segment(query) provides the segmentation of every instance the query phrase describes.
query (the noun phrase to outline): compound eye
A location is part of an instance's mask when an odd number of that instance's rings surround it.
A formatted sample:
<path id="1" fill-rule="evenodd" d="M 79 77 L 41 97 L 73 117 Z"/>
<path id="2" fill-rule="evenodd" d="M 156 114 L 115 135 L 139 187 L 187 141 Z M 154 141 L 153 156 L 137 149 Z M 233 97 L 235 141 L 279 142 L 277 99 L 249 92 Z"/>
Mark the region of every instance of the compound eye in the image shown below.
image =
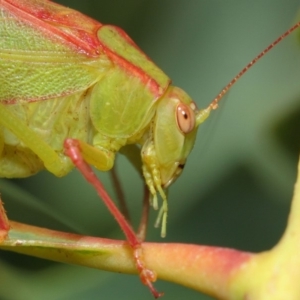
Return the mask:
<path id="1" fill-rule="evenodd" d="M 187 105 L 183 103 L 179 103 L 177 107 L 177 124 L 182 133 L 187 134 L 193 130 L 195 126 L 195 115 L 193 110 Z"/>

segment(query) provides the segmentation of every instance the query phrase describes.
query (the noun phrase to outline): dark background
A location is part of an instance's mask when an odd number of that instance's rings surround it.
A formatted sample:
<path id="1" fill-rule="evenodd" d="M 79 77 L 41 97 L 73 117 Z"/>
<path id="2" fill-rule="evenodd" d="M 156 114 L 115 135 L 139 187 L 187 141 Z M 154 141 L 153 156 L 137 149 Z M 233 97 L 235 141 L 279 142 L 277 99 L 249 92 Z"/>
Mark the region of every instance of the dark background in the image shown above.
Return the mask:
<path id="1" fill-rule="evenodd" d="M 167 236 L 163 241 L 152 225 L 157 213 L 151 211 L 148 241 L 181 242 L 225 246 L 250 251 L 261 251 L 269 249 L 278 241 L 285 227 L 294 183 L 299 149 L 300 89 L 300 47 L 294 34 L 278 46 L 243 77 L 231 91 L 211 117 L 199 130 L 197 142 L 182 176 L 172 187 L 169 194 L 169 219 Z M 195 100 L 199 107 L 206 107 L 219 92 L 249 61 L 296 21 L 300 1 L 290 0 L 242 1 L 238 0 L 219 1 L 199 0 L 182 1 L 178 0 L 114 0 L 64 1 L 59 2 L 83 12 L 104 23 L 114 24 L 122 27 L 153 60 L 172 78 L 174 83 L 187 91 Z M 75 171 L 64 178 L 58 179 L 45 172 L 28 179 L 0 182 L 2 195 L 10 218 L 32 224 L 91 235 L 124 239 L 122 234 L 112 217 L 87 183 Z M 0 299 L 14 300 L 29 299 L 152 299 L 151 295 L 139 281 L 137 276 L 121 275 L 80 267 L 54 263 L 19 255 L 1 252 L 0 269 Z M 140 216 L 142 189 L 141 181 L 126 161 L 120 159 L 118 166 L 135 224 Z M 164 299 L 211 299 L 206 296 L 200 297 L 199 293 L 159 280 L 155 286 L 166 293 Z M 108 187 L 108 178 L 105 174 L 100 176 Z"/>

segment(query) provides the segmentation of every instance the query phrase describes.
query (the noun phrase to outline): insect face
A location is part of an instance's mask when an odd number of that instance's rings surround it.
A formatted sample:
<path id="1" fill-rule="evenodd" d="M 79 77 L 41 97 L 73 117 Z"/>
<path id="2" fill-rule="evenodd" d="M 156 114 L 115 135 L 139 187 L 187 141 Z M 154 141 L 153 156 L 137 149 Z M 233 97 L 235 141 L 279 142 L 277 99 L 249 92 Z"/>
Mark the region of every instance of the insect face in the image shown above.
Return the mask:
<path id="1" fill-rule="evenodd" d="M 165 188 L 175 181 L 181 173 L 187 158 L 194 145 L 198 125 L 196 121 L 198 111 L 196 105 L 184 91 L 176 87 L 171 86 L 158 105 L 154 131 L 154 144 L 161 175 L 162 186 Z"/>

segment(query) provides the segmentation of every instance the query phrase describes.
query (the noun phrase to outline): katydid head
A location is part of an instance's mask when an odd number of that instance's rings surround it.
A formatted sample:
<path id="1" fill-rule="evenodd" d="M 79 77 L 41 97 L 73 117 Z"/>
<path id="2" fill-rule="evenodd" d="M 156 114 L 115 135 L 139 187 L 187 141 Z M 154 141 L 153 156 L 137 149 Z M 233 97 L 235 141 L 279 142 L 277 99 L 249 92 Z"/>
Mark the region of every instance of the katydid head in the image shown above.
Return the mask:
<path id="1" fill-rule="evenodd" d="M 278 38 L 258 55 L 237 74 L 223 89 L 206 109 L 198 111 L 196 105 L 186 93 L 177 87 L 170 87 L 165 95 L 160 101 L 157 111 L 157 117 L 154 139 L 157 157 L 160 164 L 162 186 L 166 188 L 180 175 L 186 160 L 194 144 L 198 126 L 208 117 L 211 110 L 217 108 L 219 102 L 230 89 L 253 65 L 276 45 L 292 32 L 300 26 L 300 21 Z"/>
<path id="2" fill-rule="evenodd" d="M 148 143 L 144 144 L 142 154 L 144 162 L 144 174 L 148 185 L 153 196 L 153 206 L 157 209 L 157 204 L 156 191 L 160 194 L 163 200 L 163 204 L 158 215 L 156 226 L 158 226 L 162 218 L 162 227 L 161 236 L 166 236 L 167 199 L 163 189 L 165 189 L 179 177 L 185 165 L 186 160 L 192 149 L 195 141 L 198 125 L 204 121 L 208 116 L 213 107 L 211 106 L 203 110 L 198 110 L 194 101 L 182 90 L 174 86 L 170 86 L 164 95 L 159 101 L 156 109 L 156 113 L 154 121 L 152 125 L 152 138 L 148 140 Z"/>
<path id="3" fill-rule="evenodd" d="M 148 151 L 149 158 L 154 149 L 155 156 L 155 160 L 151 159 L 149 161 L 152 166 L 152 179 L 146 180 L 150 185 L 150 190 L 155 200 L 158 191 L 164 200 L 155 225 L 158 225 L 162 217 L 162 236 L 165 236 L 166 232 L 167 200 L 162 188 L 167 188 L 170 184 L 176 180 L 181 173 L 187 158 L 194 145 L 198 126 L 209 116 L 210 111 L 217 108 L 219 102 L 235 83 L 261 58 L 292 32 L 296 29 L 300 27 L 300 22 L 298 22 L 266 48 L 238 73 L 223 89 L 205 110 L 198 110 L 196 105 L 186 93 L 179 88 L 171 86 L 159 101 L 157 108 L 155 121 L 153 127 L 153 142 L 152 147 L 145 147 Z M 146 178 L 149 177 L 146 171 Z M 159 178 L 157 181 L 154 177 Z"/>
<path id="4" fill-rule="evenodd" d="M 167 188 L 170 184 L 176 180 L 183 170 L 186 160 L 192 149 L 194 144 L 197 132 L 197 128 L 201 121 L 199 123 L 199 117 L 202 111 L 198 111 L 196 104 L 184 91 L 176 87 L 171 86 L 167 91 L 163 98 L 159 100 L 156 113 L 155 125 L 153 129 L 153 134 L 154 146 L 156 154 L 157 162 L 159 166 L 161 182 L 162 188 Z"/>

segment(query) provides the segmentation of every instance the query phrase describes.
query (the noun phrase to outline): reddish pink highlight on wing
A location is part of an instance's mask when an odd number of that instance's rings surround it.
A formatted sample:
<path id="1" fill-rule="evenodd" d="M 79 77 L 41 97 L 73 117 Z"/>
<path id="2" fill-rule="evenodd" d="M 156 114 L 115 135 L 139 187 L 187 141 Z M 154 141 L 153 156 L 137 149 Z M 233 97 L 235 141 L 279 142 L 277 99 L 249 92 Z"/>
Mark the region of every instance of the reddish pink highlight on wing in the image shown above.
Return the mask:
<path id="1" fill-rule="evenodd" d="M 79 52 L 83 53 L 89 56 L 95 57 L 99 55 L 101 47 L 101 45 L 97 37 L 97 31 L 104 25 L 74 10 L 62 6 L 52 2 L 19 0 L 5 0 L 2 5 L 9 11 L 19 18 L 29 22 L 34 26 L 44 29 L 45 34 L 49 35 L 49 38 L 54 35 L 62 38 L 64 43 L 79 50 Z"/>

